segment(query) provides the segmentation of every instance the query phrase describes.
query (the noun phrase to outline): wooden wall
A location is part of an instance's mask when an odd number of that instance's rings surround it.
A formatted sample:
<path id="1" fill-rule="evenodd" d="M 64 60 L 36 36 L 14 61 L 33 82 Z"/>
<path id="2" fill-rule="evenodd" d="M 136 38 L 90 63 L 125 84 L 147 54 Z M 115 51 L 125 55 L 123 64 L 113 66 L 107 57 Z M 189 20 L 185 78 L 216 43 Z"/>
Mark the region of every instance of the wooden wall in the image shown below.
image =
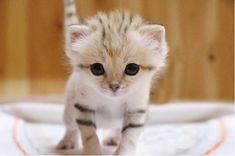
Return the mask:
<path id="1" fill-rule="evenodd" d="M 234 8 L 234 0 L 77 0 L 78 14 L 83 17 L 87 17 L 93 15 L 99 10 L 108 11 L 118 8 L 125 8 L 142 15 L 149 21 L 164 24 L 166 27 L 167 37 L 170 49 L 168 67 L 164 78 L 160 79 L 158 84 L 155 85 L 152 94 L 152 100 L 155 102 L 165 102 L 175 100 L 187 100 L 232 101 L 234 93 L 234 70 L 233 66 L 234 60 L 234 40 L 233 36 L 234 32 L 234 18 L 233 14 Z M 63 93 L 65 82 L 70 70 L 66 62 L 66 58 L 63 51 L 63 2 L 60 0 L 0 0 L 0 24 L 1 28 L 0 35 L 0 97 L 27 97 L 33 95 L 59 95 Z"/>

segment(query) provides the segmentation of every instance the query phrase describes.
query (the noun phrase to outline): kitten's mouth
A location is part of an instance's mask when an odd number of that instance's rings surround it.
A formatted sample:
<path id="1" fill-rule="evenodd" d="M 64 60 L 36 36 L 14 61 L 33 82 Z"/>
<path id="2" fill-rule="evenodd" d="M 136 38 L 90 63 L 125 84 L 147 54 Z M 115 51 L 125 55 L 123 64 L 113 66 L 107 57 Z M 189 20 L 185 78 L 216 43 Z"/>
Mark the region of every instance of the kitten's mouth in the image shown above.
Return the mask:
<path id="1" fill-rule="evenodd" d="M 114 96 L 119 96 L 121 94 L 117 91 L 115 92 L 111 91 L 111 95 Z"/>
<path id="2" fill-rule="evenodd" d="M 118 90 L 116 91 L 109 90 L 109 95 L 111 95 L 113 97 L 117 97 L 122 95 L 124 93 Z"/>
<path id="3" fill-rule="evenodd" d="M 112 97 L 119 97 L 125 94 L 126 92 L 126 90 L 124 89 L 120 89 L 115 91 L 107 89 L 102 88 L 104 89 L 103 90 L 104 94 L 105 94 Z"/>

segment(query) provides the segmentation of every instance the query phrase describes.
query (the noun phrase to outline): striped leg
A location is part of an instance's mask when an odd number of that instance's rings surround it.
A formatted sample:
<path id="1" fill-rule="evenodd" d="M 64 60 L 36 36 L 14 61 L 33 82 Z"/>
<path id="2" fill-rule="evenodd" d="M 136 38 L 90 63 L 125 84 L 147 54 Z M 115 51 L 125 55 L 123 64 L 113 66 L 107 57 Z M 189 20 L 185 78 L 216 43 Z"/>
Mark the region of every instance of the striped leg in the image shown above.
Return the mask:
<path id="1" fill-rule="evenodd" d="M 93 117 L 95 113 L 95 111 L 87 107 L 77 103 L 76 105 L 75 103 L 75 108 L 76 108 L 78 112 L 77 114 L 76 123 L 77 123 L 80 130 L 83 144 L 84 149 L 83 150 L 83 154 L 86 155 L 101 155 L 101 150 L 100 145 L 96 132 L 96 125 L 92 120 Z"/>
<path id="2" fill-rule="evenodd" d="M 57 146 L 56 148 L 59 149 L 73 149 L 78 147 L 78 130 L 76 129 L 68 129 L 67 127 L 66 132 L 63 138 Z"/>
<path id="3" fill-rule="evenodd" d="M 147 111 L 139 109 L 141 110 L 130 111 L 132 112 L 126 112 L 125 118 L 124 125 L 122 129 L 122 136 L 121 141 L 115 154 L 120 155 L 134 154 L 135 152 L 136 143 L 137 143 L 139 136 L 143 128 L 146 118 L 146 112 Z"/>
<path id="4" fill-rule="evenodd" d="M 78 147 L 78 127 L 74 120 L 75 120 L 74 116 L 76 111 L 75 110 L 72 106 L 71 108 L 73 102 L 70 96 L 68 96 L 67 99 L 67 104 L 65 108 L 64 115 L 64 123 L 66 127 L 66 131 L 64 136 L 62 140 L 59 143 L 56 148 L 59 149 L 73 149 Z"/>

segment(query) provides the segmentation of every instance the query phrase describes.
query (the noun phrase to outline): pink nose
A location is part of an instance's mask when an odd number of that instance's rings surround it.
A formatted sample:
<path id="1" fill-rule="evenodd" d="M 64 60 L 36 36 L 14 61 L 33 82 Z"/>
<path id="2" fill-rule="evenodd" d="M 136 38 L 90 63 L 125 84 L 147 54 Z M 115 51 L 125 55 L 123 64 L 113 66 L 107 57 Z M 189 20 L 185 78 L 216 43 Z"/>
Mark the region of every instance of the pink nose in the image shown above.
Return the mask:
<path id="1" fill-rule="evenodd" d="M 118 84 L 109 84 L 109 88 L 114 92 L 116 92 L 120 87 L 120 85 Z"/>

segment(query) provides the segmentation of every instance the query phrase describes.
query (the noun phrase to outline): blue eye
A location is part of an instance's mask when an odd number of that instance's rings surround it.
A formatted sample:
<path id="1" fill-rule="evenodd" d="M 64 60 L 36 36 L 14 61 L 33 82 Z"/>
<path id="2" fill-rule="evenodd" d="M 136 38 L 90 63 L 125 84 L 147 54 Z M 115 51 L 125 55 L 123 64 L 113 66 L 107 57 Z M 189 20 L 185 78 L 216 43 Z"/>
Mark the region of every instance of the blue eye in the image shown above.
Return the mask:
<path id="1" fill-rule="evenodd" d="M 105 72 L 103 65 L 100 63 L 95 63 L 91 65 L 90 68 L 91 71 L 94 75 L 99 76 L 104 74 Z"/>
<path id="2" fill-rule="evenodd" d="M 139 67 L 140 69 L 139 65 L 138 65 L 134 63 L 130 63 L 129 65 L 128 63 L 125 69 L 125 74 L 132 76 L 136 75 L 139 71 Z"/>

